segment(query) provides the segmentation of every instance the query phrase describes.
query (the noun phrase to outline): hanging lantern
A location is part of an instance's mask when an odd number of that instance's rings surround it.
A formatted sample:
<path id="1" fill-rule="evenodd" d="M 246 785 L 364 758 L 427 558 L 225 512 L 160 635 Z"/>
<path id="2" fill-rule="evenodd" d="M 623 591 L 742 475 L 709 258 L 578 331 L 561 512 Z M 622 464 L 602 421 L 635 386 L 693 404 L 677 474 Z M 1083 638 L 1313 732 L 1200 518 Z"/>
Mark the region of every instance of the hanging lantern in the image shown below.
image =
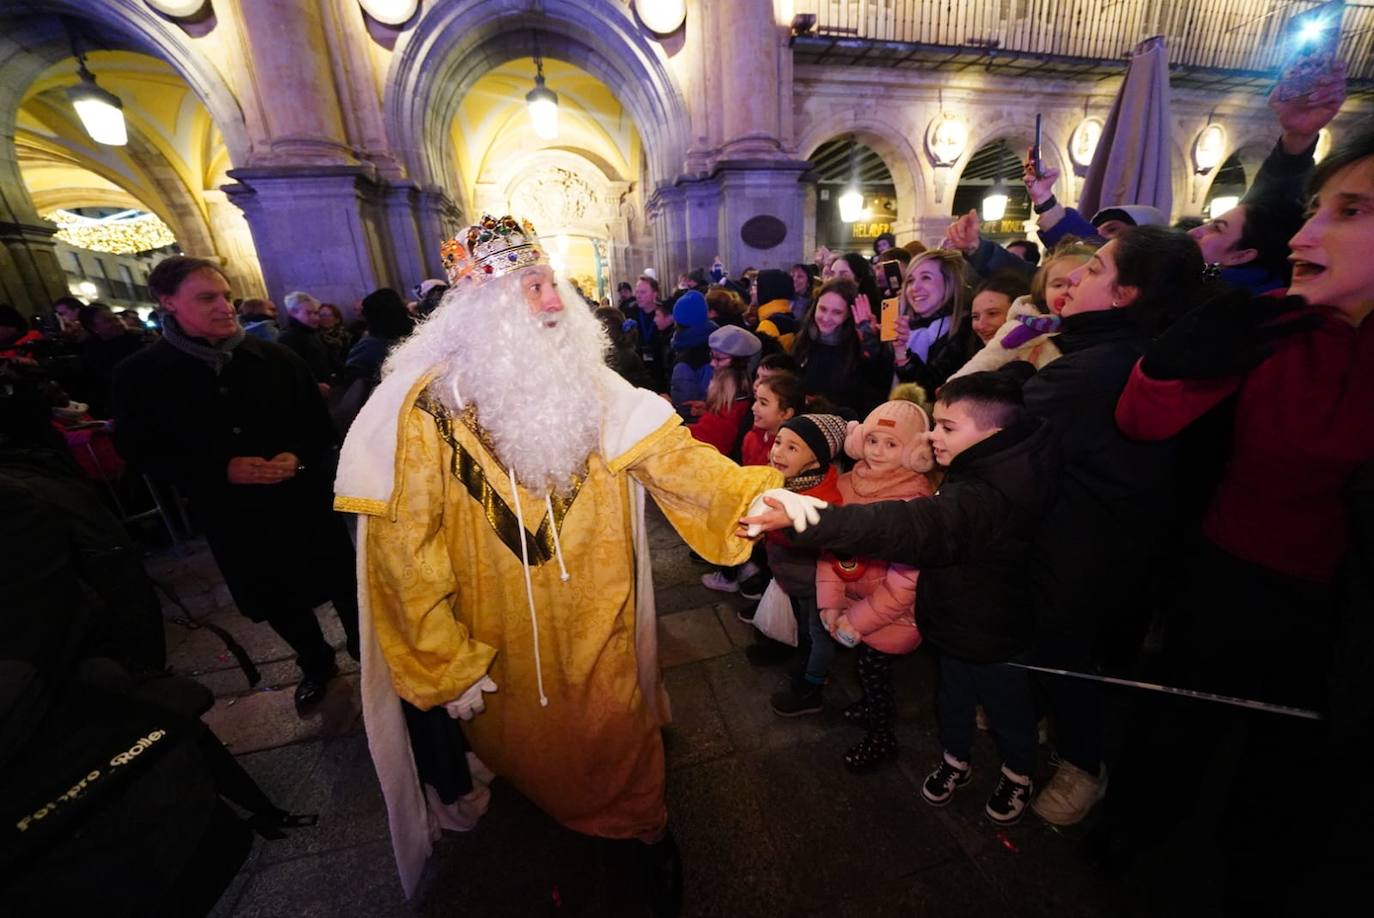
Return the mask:
<path id="1" fill-rule="evenodd" d="M 853 223 L 863 219 L 864 213 L 864 197 L 857 187 L 849 187 L 838 199 L 839 214 L 842 222 Z"/>
<path id="2" fill-rule="evenodd" d="M 989 192 L 983 199 L 981 213 L 983 222 L 994 222 L 1002 220 L 1005 215 L 1009 197 L 999 180 L 998 184 L 994 185 Z"/>
<path id="3" fill-rule="evenodd" d="M 127 145 L 127 129 L 119 97 L 97 85 L 94 77 L 86 67 L 83 55 L 78 57 L 79 73 L 82 83 L 68 89 L 67 94 L 87 134 L 98 143 L 115 146 Z"/>
<path id="4" fill-rule="evenodd" d="M 538 53 L 537 36 L 534 57 L 536 68 L 535 88 L 526 95 L 527 106 L 535 132 L 542 140 L 552 140 L 558 138 L 558 98 L 556 93 L 546 87 L 542 66 L 542 57 Z"/>

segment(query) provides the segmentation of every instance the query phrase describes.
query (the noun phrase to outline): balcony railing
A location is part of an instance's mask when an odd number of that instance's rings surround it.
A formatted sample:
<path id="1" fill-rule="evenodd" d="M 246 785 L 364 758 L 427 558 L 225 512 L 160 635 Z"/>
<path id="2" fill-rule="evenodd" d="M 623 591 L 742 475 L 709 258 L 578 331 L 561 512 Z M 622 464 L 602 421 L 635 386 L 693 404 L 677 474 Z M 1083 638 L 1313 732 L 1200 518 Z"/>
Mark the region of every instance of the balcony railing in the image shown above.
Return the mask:
<path id="1" fill-rule="evenodd" d="M 795 13 L 815 15 L 815 27 L 800 40 L 810 43 L 821 40 L 885 43 L 989 55 L 992 59 L 1033 58 L 1050 61 L 1121 61 L 1140 40 L 1156 35 L 1165 35 L 1172 67 L 1273 79 L 1282 65 L 1287 24 L 1293 15 L 1315 7 L 1319 0 L 1029 0 L 795 0 Z M 1353 84 L 1374 84 L 1374 5 L 1347 2 L 1341 28 L 1340 54 Z"/>

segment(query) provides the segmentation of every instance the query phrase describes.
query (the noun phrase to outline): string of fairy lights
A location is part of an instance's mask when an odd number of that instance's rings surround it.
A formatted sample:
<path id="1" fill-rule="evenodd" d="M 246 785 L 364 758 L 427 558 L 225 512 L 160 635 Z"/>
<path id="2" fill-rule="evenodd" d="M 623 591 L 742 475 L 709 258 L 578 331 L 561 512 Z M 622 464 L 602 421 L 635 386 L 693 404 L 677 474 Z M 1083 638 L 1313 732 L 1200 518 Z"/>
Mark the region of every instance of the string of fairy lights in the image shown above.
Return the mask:
<path id="1" fill-rule="evenodd" d="M 135 210 L 125 211 L 101 218 L 93 218 L 60 209 L 46 215 L 46 219 L 59 226 L 55 238 L 76 247 L 95 251 L 121 255 L 131 255 L 175 244 L 176 240 L 168 226 L 154 214 Z"/>

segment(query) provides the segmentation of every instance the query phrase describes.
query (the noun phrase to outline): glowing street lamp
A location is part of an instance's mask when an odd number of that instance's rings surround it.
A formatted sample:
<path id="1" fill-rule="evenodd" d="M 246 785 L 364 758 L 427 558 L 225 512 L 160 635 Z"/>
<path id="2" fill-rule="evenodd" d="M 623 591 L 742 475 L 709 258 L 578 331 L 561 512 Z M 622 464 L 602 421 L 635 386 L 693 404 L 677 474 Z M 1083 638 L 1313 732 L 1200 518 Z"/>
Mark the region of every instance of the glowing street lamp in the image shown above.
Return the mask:
<path id="1" fill-rule="evenodd" d="M 864 197 L 857 187 L 850 186 L 838 199 L 839 214 L 842 222 L 847 223 L 853 223 L 863 219 L 864 215 Z"/>
<path id="2" fill-rule="evenodd" d="M 84 57 L 79 55 L 78 61 L 81 84 L 67 89 L 67 94 L 87 134 L 98 143 L 115 146 L 126 145 L 128 140 L 126 123 L 122 110 L 122 102 L 116 95 L 98 86 L 93 75 L 86 67 Z"/>
<path id="3" fill-rule="evenodd" d="M 982 219 L 986 222 L 994 222 L 1002 220 L 1005 215 L 1009 197 L 1000 183 L 992 188 L 982 201 Z"/>
<path id="4" fill-rule="evenodd" d="M 536 51 L 535 58 L 537 72 L 535 80 L 535 88 L 526 95 L 527 106 L 535 132 L 541 139 L 552 140 L 558 138 L 558 97 L 554 92 L 546 87 L 542 69 L 542 59 Z"/>

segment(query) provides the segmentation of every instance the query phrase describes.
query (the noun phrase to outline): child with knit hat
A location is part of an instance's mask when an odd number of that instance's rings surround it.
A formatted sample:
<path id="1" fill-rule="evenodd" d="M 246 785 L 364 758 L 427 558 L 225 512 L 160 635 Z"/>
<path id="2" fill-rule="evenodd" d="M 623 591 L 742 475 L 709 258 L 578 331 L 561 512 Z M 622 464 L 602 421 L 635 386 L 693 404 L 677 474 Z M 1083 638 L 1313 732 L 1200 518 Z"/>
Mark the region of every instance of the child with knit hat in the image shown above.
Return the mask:
<path id="1" fill-rule="evenodd" d="M 772 695 L 771 706 L 776 714 L 789 717 L 819 712 L 823 705 L 822 692 L 835 652 L 835 647 L 820 619 L 816 599 L 816 568 L 819 550 L 799 548 L 782 532 L 768 534 L 766 545 L 767 559 L 774 581 L 790 599 L 802 633 L 809 633 L 811 640 L 804 669 L 792 679 L 789 688 Z M 781 424 L 770 452 L 770 464 L 783 474 L 785 489 L 835 504 L 843 504 L 843 496 L 836 485 L 838 474 L 832 463 L 839 453 L 846 433 L 845 420 L 835 415 L 804 413 Z"/>
<path id="2" fill-rule="evenodd" d="M 821 556 L 815 577 L 820 620 L 836 640 L 850 647 L 862 642 L 857 662 L 862 697 L 843 711 L 844 718 L 868 730 L 862 740 L 843 755 L 846 767 L 860 773 L 896 756 L 897 746 L 893 723 L 895 711 L 891 671 L 893 657 L 914 651 L 921 639 L 915 619 L 916 567 L 869 557 L 838 556 L 826 550 Z M 847 505 L 928 497 L 934 492 L 925 474 L 934 468 L 934 458 L 928 441 L 929 421 L 923 409 L 912 401 L 888 401 L 873 410 L 863 423 L 850 422 L 844 445 L 847 454 L 858 461 L 852 470 L 837 477 L 837 487 Z"/>
<path id="3" fill-rule="evenodd" d="M 672 403 L 688 424 L 704 413 L 707 390 L 713 373 L 709 343 L 709 336 L 717 330 L 718 325 L 707 317 L 707 303 L 701 293 L 689 289 L 678 298 L 672 309 L 672 316 L 676 329 L 672 339 L 672 347 L 677 356 L 670 378 L 670 396 Z"/>

